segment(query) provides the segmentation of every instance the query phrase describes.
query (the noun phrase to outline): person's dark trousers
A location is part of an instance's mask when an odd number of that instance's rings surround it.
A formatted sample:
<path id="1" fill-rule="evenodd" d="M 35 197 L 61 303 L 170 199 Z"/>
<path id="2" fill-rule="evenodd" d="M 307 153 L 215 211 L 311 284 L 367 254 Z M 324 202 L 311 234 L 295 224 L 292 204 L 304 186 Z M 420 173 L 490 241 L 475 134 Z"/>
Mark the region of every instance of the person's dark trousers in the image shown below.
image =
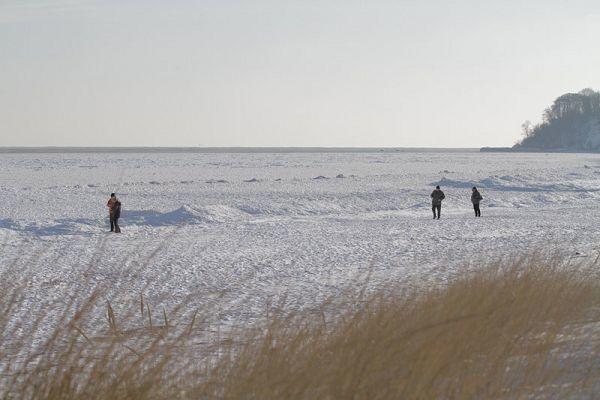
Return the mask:
<path id="1" fill-rule="evenodd" d="M 112 223 L 114 227 L 114 232 L 117 233 L 121 233 L 120 226 L 119 228 L 118 222 L 119 218 L 117 217 L 113 217 L 112 219 Z"/>
<path id="2" fill-rule="evenodd" d="M 480 207 L 479 204 L 475 204 L 473 205 L 474 207 L 475 215 L 476 217 L 480 217 L 481 215 Z"/>
<path id="3" fill-rule="evenodd" d="M 436 216 L 438 220 L 439 219 L 441 215 L 441 205 L 432 205 L 433 217 L 435 220 Z M 436 209 L 437 211 L 437 216 L 436 213 Z"/>
<path id="4" fill-rule="evenodd" d="M 119 218 L 112 215 L 110 215 L 110 225 L 111 229 L 110 230 L 111 232 L 120 233 L 120 228 L 118 224 L 118 220 Z"/>

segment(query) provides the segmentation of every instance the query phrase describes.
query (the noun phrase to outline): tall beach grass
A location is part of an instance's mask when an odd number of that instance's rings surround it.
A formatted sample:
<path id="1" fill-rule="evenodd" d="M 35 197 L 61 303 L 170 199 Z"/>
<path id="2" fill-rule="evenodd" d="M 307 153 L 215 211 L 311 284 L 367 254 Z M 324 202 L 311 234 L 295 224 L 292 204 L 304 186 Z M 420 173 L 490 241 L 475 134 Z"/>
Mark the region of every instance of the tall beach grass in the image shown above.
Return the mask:
<path id="1" fill-rule="evenodd" d="M 558 258 L 529 257 L 469 268 L 459 278 L 438 287 L 406 291 L 392 284 L 379 290 L 349 292 L 345 302 L 335 298 L 315 310 L 293 313 L 284 309 L 264 316 L 264 320 L 226 331 L 205 325 L 211 311 L 186 312 L 186 303 L 174 310 L 156 310 L 140 295 L 132 312 L 119 313 L 112 303 L 103 301 L 100 288 L 84 299 L 73 299 L 41 341 L 30 340 L 42 326 L 38 315 L 23 324 L 11 318 L 27 298 L 26 287 L 5 279 L 1 285 L 0 397 L 19 399 L 449 399 L 592 398 L 600 394 L 599 328 L 600 286 L 594 265 L 568 263 Z M 103 329 L 88 331 L 86 322 L 101 315 L 105 321 Z"/>

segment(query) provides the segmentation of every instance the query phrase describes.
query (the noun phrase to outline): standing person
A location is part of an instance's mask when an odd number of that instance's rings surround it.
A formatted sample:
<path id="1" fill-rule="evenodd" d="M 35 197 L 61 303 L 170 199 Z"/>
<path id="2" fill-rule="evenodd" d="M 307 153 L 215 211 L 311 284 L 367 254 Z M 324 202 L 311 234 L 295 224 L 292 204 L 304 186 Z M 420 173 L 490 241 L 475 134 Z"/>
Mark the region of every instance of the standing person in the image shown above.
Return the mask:
<path id="1" fill-rule="evenodd" d="M 442 202 L 445 198 L 444 192 L 440 189 L 440 186 L 436 186 L 436 188 L 431 194 L 432 203 L 433 219 L 436 219 L 436 209 L 437 211 L 437 219 L 440 219 L 441 213 L 441 206 Z"/>
<path id="2" fill-rule="evenodd" d="M 476 187 L 473 187 L 472 190 L 471 201 L 473 205 L 476 217 L 480 217 L 481 215 L 480 207 L 480 203 L 483 198 L 479 191 L 478 191 Z"/>
<path id="3" fill-rule="evenodd" d="M 110 225 L 111 229 L 110 230 L 111 232 L 120 233 L 120 228 L 118 224 L 118 219 L 120 218 L 121 208 L 121 204 L 117 197 L 116 197 L 115 193 L 111 193 L 110 199 L 108 200 L 107 205 L 109 212 Z"/>

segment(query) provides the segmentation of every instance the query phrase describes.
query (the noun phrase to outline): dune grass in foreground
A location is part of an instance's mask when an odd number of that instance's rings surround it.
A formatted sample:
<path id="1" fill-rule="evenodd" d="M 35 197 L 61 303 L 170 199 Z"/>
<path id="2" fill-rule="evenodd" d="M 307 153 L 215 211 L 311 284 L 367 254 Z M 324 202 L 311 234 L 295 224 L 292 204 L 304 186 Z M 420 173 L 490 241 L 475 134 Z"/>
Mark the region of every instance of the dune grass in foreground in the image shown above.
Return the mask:
<path id="1" fill-rule="evenodd" d="M 2 287 L 2 344 L 15 345 L 15 335 L 21 335 L 16 342 L 28 357 L 18 360 L 1 350 L 2 378 L 0 397 L 34 399 L 196 399 L 201 398 L 246 399 L 353 399 L 592 398 L 600 393 L 599 326 L 596 321 L 600 310 L 600 287 L 593 266 L 568 266 L 558 260 L 524 259 L 490 266 L 468 273 L 443 287 L 410 292 L 390 287 L 371 295 L 363 295 L 345 303 L 333 302 L 323 305 L 323 311 L 294 314 L 283 312 L 267 316 L 264 323 L 207 339 L 200 333 L 201 319 L 198 314 L 184 321 L 171 321 L 167 313 L 150 322 L 151 309 L 141 298 L 138 312 L 147 322 L 136 326 L 132 315 L 119 317 L 110 305 L 106 309 L 107 329 L 93 334 L 81 328 L 89 314 L 96 312 L 97 294 L 72 308 L 78 310 L 67 314 L 45 342 L 33 344 L 10 321 L 11 311 L 18 307 L 23 288 L 5 283 Z"/>

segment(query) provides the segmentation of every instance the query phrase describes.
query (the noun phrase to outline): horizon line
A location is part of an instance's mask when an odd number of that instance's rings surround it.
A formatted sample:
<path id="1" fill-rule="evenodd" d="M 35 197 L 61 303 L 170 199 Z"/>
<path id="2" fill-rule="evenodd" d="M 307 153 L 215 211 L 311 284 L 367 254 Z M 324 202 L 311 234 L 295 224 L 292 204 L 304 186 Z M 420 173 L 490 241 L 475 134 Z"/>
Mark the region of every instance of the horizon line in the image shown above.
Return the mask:
<path id="1" fill-rule="evenodd" d="M 380 146 L 374 147 L 342 146 L 338 147 L 316 146 L 229 146 L 225 147 L 213 146 L 209 147 L 191 146 L 0 146 L 0 154 L 21 153 L 61 153 L 65 152 L 72 153 L 82 152 L 86 153 L 103 152 L 176 152 L 180 153 L 185 152 L 206 152 L 215 153 L 238 152 L 327 152 L 388 152 L 392 151 L 396 152 L 405 151 L 473 151 L 480 150 L 480 147 L 392 147 Z"/>

